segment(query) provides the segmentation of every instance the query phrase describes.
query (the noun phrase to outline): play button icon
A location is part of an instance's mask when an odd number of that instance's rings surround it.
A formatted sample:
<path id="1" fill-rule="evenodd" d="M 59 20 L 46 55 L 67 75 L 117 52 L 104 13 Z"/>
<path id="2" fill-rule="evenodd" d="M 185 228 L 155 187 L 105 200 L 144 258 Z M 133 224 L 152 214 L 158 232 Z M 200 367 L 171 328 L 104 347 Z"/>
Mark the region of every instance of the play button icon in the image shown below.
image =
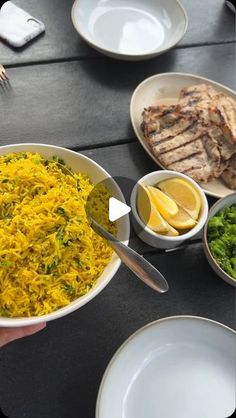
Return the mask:
<path id="1" fill-rule="evenodd" d="M 113 222 L 117 220 L 127 214 L 131 211 L 131 208 L 127 205 L 124 203 L 113 197 L 109 198 L 109 219 L 112 223 Z"/>
<path id="2" fill-rule="evenodd" d="M 127 230 L 129 230 L 129 215 L 131 211 L 129 204 L 131 193 L 136 183 L 135 181 L 126 177 L 117 176 L 115 177 L 109 177 L 95 184 L 87 198 L 86 206 L 85 208 L 89 223 L 91 222 L 91 218 L 104 227 L 110 233 L 114 234 L 114 225 L 119 231 L 117 236 L 121 242 L 126 241 L 127 237 Z M 130 238 L 131 238 L 136 234 L 131 227 Z M 121 190 L 117 190 L 117 185 L 118 187 Z M 117 222 L 117 225 L 112 224 Z"/>

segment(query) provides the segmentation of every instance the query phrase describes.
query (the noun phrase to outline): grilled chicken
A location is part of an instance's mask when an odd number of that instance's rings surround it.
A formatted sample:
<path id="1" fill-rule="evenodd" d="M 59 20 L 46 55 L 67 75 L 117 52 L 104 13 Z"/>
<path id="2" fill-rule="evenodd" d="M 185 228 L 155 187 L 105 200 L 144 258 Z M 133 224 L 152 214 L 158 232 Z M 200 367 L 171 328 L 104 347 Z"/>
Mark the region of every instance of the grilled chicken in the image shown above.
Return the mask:
<path id="1" fill-rule="evenodd" d="M 211 121 L 215 124 L 220 127 L 225 136 L 227 140 L 234 144 L 236 143 L 236 102 L 231 98 L 223 94 L 222 94 L 217 97 L 217 101 L 213 101 L 213 106 L 210 106 L 209 112 Z"/>
<path id="2" fill-rule="evenodd" d="M 174 105 L 168 106 L 163 105 L 161 106 L 151 106 L 146 109 L 144 109 L 143 114 L 143 120 L 142 129 L 144 133 L 147 138 L 152 137 L 152 135 L 158 134 L 162 129 L 172 125 L 176 120 L 178 116 L 178 107 Z"/>
<path id="3" fill-rule="evenodd" d="M 224 135 L 222 131 L 219 127 L 215 126 L 212 126 L 208 131 L 209 135 L 217 141 L 219 149 L 221 156 L 222 162 L 229 160 L 231 157 L 235 152 L 235 145 L 234 145 L 230 142 L 226 140 Z"/>
<path id="4" fill-rule="evenodd" d="M 163 154 L 168 152 L 172 152 L 174 155 L 174 150 L 179 148 L 180 147 L 193 142 L 197 140 L 198 138 L 203 136 L 203 135 L 206 131 L 195 122 L 189 126 L 180 133 L 177 135 L 173 136 L 171 135 L 162 140 L 157 140 L 157 138 L 155 142 L 149 141 L 149 144 L 153 145 L 152 146 L 152 150 L 154 155 L 159 158 L 159 156 Z"/>
<path id="5" fill-rule="evenodd" d="M 175 105 L 167 106 L 151 106 L 143 110 L 143 121 L 141 127 L 152 152 L 164 166 L 170 169 L 186 173 L 198 182 L 207 182 L 222 175 L 225 181 L 232 177 L 232 165 L 229 161 L 235 152 L 236 132 L 236 104 L 234 100 L 221 93 L 217 92 L 213 87 L 205 84 L 199 84 L 181 89 L 179 102 Z"/>
<path id="6" fill-rule="evenodd" d="M 185 102 L 190 104 L 190 102 L 199 103 L 203 101 L 211 101 L 218 93 L 212 86 L 202 83 L 203 84 L 199 84 L 186 87 L 182 88 L 180 92 L 180 98 L 179 96 L 180 101 L 184 106 L 183 100 L 187 101 Z"/>
<path id="7" fill-rule="evenodd" d="M 201 182 L 207 182 L 211 180 L 218 175 L 220 166 L 220 154 L 216 142 L 214 143 L 210 137 L 206 134 L 201 136 L 193 142 L 184 145 L 176 149 L 174 153 L 170 151 L 168 153 L 162 154 L 159 158 L 162 163 L 169 169 L 182 172 L 192 176 L 196 181 Z M 171 156 L 170 154 L 174 154 Z"/>
<path id="8" fill-rule="evenodd" d="M 180 93 L 179 105 L 185 110 L 185 112 L 197 114 L 199 122 L 205 126 L 209 126 L 211 123 L 208 108 L 213 99 L 217 97 L 217 92 L 210 86 L 202 84 L 192 86 L 183 88 Z"/>
<path id="9" fill-rule="evenodd" d="M 221 177 L 229 188 L 234 189 L 236 189 L 236 154 L 234 155 L 233 155 L 229 161 L 228 165 L 226 170 L 224 170 L 221 176 Z"/>

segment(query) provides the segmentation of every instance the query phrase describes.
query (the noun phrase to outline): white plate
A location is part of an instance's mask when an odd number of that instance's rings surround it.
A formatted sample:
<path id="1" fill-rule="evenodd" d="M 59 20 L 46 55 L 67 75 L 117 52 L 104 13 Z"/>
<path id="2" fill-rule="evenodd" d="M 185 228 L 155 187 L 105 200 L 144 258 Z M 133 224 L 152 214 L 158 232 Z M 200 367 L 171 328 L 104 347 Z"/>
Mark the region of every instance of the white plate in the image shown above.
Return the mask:
<path id="1" fill-rule="evenodd" d="M 97 401 L 96 418 L 224 418 L 230 416 L 235 408 L 235 401 L 236 333 L 229 328 L 219 323 L 203 318 L 182 316 L 163 319 L 149 324 L 132 335 L 120 348 L 111 361 L 104 375 L 100 388 Z"/>
<path id="2" fill-rule="evenodd" d="M 166 51 L 171 48 L 179 42 L 185 34 L 187 27 L 187 18 L 186 13 L 180 3 L 176 0 L 76 0 L 72 8 L 72 21 L 74 26 L 77 31 L 86 42 L 99 51 L 114 58 L 129 60 L 134 60 L 149 59 Z"/>
<path id="3" fill-rule="evenodd" d="M 131 99 L 130 110 L 130 114 L 132 125 L 136 135 L 144 149 L 150 156 L 161 168 L 165 168 L 151 152 L 146 140 L 140 127 L 142 120 L 142 114 L 144 107 L 160 104 L 171 104 L 176 103 L 181 89 L 186 86 L 197 84 L 206 83 L 212 85 L 215 89 L 224 93 L 236 100 L 236 93 L 231 89 L 223 85 L 206 78 L 186 73 L 161 73 L 148 78 L 138 85 L 133 94 Z M 206 194 L 219 198 L 224 197 L 234 191 L 227 187 L 221 179 L 218 179 L 206 184 L 200 184 Z"/>

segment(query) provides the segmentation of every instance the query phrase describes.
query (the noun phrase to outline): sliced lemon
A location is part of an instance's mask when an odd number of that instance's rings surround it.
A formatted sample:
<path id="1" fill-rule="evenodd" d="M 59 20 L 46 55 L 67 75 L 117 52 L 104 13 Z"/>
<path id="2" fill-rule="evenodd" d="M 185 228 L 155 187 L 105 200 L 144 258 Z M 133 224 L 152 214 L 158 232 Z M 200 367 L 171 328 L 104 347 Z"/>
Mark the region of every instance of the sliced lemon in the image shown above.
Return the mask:
<path id="1" fill-rule="evenodd" d="M 140 217 L 144 224 L 154 231 L 164 235 L 175 236 L 179 235 L 179 232 L 177 231 L 166 222 L 160 214 L 154 205 L 153 205 L 151 197 L 147 187 L 143 186 L 139 186 L 137 196 L 137 209 Z"/>
<path id="2" fill-rule="evenodd" d="M 194 227 L 197 223 L 183 208 L 179 207 L 179 209 L 176 215 L 167 219 L 168 223 L 175 228 L 176 228 L 180 230 L 190 229 Z"/>
<path id="3" fill-rule="evenodd" d="M 179 235 L 179 231 L 178 231 L 174 228 L 168 223 L 167 222 L 168 228 L 169 229 L 165 232 L 164 233 L 160 232 L 159 233 L 159 234 L 167 236 L 177 236 Z"/>
<path id="4" fill-rule="evenodd" d="M 201 207 L 201 199 L 199 193 L 191 183 L 184 179 L 179 178 L 175 177 L 158 183 L 158 187 L 176 201 L 177 205 L 184 209 L 192 218 L 196 220 L 198 218 Z"/>
<path id="5" fill-rule="evenodd" d="M 147 186 L 148 191 L 152 202 L 156 208 L 165 219 L 171 216 L 172 216 L 176 215 L 178 211 L 178 207 L 175 201 L 166 194 L 157 188 L 152 186 Z"/>

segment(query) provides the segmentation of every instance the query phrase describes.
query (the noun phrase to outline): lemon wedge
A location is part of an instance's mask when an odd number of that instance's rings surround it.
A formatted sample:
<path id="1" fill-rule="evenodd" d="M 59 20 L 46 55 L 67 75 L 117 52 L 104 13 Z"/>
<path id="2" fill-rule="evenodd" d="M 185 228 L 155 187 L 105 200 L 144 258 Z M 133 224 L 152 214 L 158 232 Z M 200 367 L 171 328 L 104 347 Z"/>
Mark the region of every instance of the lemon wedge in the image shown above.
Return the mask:
<path id="1" fill-rule="evenodd" d="M 167 236 L 173 236 L 171 237 L 178 236 L 179 234 L 179 232 L 168 223 L 167 222 L 168 228 L 169 229 L 165 232 L 164 233 L 160 232 L 159 233 L 159 234 Z"/>
<path id="2" fill-rule="evenodd" d="M 195 220 L 198 218 L 201 207 L 201 199 L 199 194 L 195 188 L 191 183 L 184 179 L 179 178 L 171 178 L 162 182 L 158 183 L 158 187 L 164 192 L 168 194 L 170 197 L 174 199 L 178 206 L 179 206 L 183 209 Z"/>
<path id="3" fill-rule="evenodd" d="M 140 217 L 144 224 L 155 232 L 165 235 L 172 236 L 176 236 L 180 233 L 177 231 L 166 222 L 161 215 L 154 205 L 151 198 L 150 193 L 147 187 L 143 186 L 139 186 L 137 196 L 137 209 Z"/>
<path id="4" fill-rule="evenodd" d="M 178 211 L 178 207 L 175 201 L 166 194 L 157 188 L 152 186 L 147 186 L 148 191 L 152 202 L 156 208 L 165 219 L 169 218 L 168 217 L 176 215 Z"/>
<path id="5" fill-rule="evenodd" d="M 178 210 L 177 214 L 175 216 L 167 218 L 168 223 L 173 227 L 178 229 L 181 230 L 189 229 L 194 227 L 197 223 L 183 208 L 179 207 Z"/>

